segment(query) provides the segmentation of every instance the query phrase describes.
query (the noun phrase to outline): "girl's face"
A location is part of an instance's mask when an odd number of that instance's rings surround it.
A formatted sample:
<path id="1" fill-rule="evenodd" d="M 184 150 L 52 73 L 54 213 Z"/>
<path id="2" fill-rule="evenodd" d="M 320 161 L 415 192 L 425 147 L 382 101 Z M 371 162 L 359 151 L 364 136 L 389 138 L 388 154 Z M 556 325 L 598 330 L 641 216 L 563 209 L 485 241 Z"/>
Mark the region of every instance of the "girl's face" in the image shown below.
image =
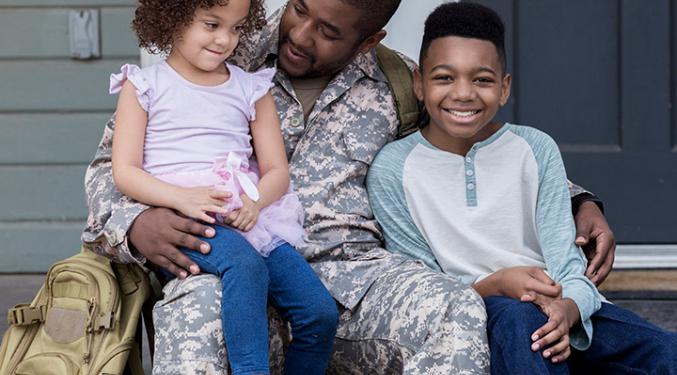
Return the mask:
<path id="1" fill-rule="evenodd" d="M 511 79 L 510 75 L 504 74 L 496 48 L 491 42 L 477 39 L 450 36 L 436 39 L 432 41 L 422 62 L 421 70 L 415 74 L 414 86 L 418 99 L 424 102 L 426 110 L 430 116 L 430 122 L 423 132 L 424 136 L 435 146 L 444 150 L 462 155 L 466 154 L 473 144 L 486 139 L 501 126 L 492 121 L 500 106 L 505 104 L 509 96 Z"/>
<path id="2" fill-rule="evenodd" d="M 188 78 L 211 72 L 226 72 L 224 62 L 232 53 L 238 44 L 241 30 L 249 12 L 250 0 L 230 0 L 226 6 L 217 5 L 209 9 L 197 9 L 192 22 L 180 33 L 175 38 L 168 60 L 173 67 Z"/>

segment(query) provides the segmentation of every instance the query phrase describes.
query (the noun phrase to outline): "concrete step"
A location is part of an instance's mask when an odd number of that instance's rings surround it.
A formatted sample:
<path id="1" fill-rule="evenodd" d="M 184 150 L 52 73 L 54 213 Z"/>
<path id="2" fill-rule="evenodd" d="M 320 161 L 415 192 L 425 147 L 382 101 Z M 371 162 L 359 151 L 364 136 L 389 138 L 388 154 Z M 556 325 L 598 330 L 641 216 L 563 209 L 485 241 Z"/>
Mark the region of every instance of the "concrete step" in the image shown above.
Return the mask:
<path id="1" fill-rule="evenodd" d="M 670 290 L 673 286 L 677 287 L 677 283 L 665 283 L 666 287 L 661 290 L 650 291 L 627 287 L 627 285 L 635 285 L 631 283 L 622 284 L 615 281 L 618 276 L 627 281 L 633 278 L 637 281 L 638 274 L 630 275 L 625 274 L 616 276 L 605 283 L 604 294 L 613 302 L 620 306 L 628 309 L 659 326 L 677 332 L 677 291 Z M 44 280 L 44 275 L 0 275 L 0 333 L 4 334 L 7 327 L 7 310 L 16 304 L 31 302 Z M 144 366 L 150 363 L 148 353 L 145 353 Z M 652 286 L 649 284 L 642 284 L 645 288 Z"/>

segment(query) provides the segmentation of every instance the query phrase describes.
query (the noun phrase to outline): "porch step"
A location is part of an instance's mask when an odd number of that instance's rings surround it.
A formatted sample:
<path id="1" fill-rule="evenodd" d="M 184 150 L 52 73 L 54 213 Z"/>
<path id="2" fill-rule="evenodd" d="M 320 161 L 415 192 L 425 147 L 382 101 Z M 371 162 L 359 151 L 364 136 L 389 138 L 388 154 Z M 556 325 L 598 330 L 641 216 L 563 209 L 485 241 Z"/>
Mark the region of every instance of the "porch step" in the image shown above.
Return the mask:
<path id="1" fill-rule="evenodd" d="M 630 270 L 614 270 L 600 288 L 603 294 L 613 302 L 666 329 L 677 331 L 677 270 Z M 30 302 L 44 281 L 44 274 L 20 275 L 0 275 L 0 334 L 4 334 L 7 327 L 7 310 L 19 303 Z M 149 364 L 148 360 L 144 357 L 144 365 Z"/>
<path id="2" fill-rule="evenodd" d="M 605 282 L 598 288 L 603 292 L 625 292 L 650 291 L 658 293 L 670 294 L 672 293 L 677 294 L 677 269 L 670 269 L 668 270 L 615 270 L 611 272 Z"/>

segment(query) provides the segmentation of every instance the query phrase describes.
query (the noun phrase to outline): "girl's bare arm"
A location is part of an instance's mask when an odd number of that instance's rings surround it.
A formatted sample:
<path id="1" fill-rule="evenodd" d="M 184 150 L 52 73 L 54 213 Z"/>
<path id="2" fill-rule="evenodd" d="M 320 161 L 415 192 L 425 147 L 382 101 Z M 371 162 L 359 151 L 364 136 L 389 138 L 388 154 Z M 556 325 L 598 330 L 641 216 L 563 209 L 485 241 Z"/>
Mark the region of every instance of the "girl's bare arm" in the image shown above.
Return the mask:
<path id="1" fill-rule="evenodd" d="M 208 222 L 213 222 L 213 218 L 205 213 L 210 212 L 225 213 L 222 202 L 230 193 L 215 190 L 210 187 L 188 189 L 169 184 L 154 177 L 142 169 L 143 159 L 143 151 L 146 127 L 148 119 L 147 112 L 142 108 L 137 99 L 134 86 L 128 81 L 124 84 L 119 96 L 116 114 L 117 121 L 113 140 L 112 161 L 113 179 L 119 191 L 138 201 L 153 206 L 166 207 L 178 210 L 188 216 Z"/>

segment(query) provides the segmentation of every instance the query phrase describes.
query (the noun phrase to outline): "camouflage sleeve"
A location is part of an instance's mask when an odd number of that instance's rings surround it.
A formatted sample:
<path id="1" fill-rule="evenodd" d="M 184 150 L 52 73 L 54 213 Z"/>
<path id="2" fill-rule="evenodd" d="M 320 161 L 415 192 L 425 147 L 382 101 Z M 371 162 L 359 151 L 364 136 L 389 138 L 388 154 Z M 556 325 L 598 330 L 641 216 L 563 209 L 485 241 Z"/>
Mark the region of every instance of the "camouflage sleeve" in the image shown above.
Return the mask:
<path id="1" fill-rule="evenodd" d="M 595 203 L 603 213 L 604 211 L 604 205 L 602 200 L 594 194 L 587 190 L 582 187 L 575 184 L 569 180 L 567 180 L 570 195 L 572 202 L 572 210 L 574 215 L 577 213 L 578 209 L 582 203 L 589 201 Z"/>
<path id="2" fill-rule="evenodd" d="M 587 193 L 592 195 L 592 193 L 586 190 L 582 187 L 575 184 L 569 180 L 567 180 L 568 184 L 569 191 L 572 198 L 578 195 Z"/>
<path id="3" fill-rule="evenodd" d="M 145 258 L 129 246 L 127 233 L 136 217 L 148 207 L 132 200 L 118 191 L 113 181 L 111 162 L 112 141 L 115 124 L 114 115 L 106 124 L 103 135 L 93 160 L 88 167 L 85 176 L 85 189 L 89 211 L 86 226 L 81 238 L 87 248 L 95 252 L 123 263 L 145 263 Z"/>

